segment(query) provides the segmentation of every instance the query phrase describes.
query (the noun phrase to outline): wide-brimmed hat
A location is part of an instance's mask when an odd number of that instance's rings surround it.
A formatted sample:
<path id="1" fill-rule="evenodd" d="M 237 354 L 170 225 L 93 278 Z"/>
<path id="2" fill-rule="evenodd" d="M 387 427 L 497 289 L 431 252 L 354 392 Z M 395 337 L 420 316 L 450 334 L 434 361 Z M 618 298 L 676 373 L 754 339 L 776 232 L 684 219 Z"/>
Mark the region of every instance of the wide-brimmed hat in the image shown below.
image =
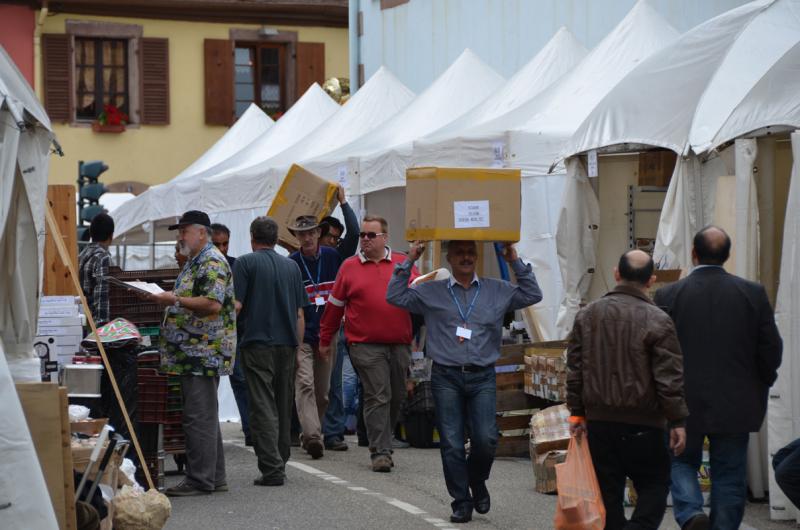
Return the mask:
<path id="1" fill-rule="evenodd" d="M 294 222 L 288 226 L 288 230 L 293 233 L 297 232 L 306 231 L 312 230 L 318 228 L 319 226 L 316 216 L 310 215 L 303 215 L 296 218 Z"/>
<path id="2" fill-rule="evenodd" d="M 205 212 L 193 210 L 191 210 L 184 213 L 180 218 L 177 224 L 169 225 L 168 230 L 175 230 L 183 226 L 195 224 L 202 225 L 207 227 L 211 226 L 210 218 Z"/>

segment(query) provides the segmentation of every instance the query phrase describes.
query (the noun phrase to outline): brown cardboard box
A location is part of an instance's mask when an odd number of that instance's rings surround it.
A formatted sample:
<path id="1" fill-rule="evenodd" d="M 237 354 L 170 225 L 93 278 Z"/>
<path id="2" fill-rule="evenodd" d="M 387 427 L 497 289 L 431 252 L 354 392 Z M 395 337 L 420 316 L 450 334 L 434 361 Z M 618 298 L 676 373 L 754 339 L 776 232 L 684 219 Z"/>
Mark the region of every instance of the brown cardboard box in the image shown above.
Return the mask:
<path id="1" fill-rule="evenodd" d="M 443 168 L 408 168 L 406 178 L 406 240 L 446 240 L 519 241 L 521 216 L 521 198 L 520 169 Z"/>
<path id="2" fill-rule="evenodd" d="M 314 174 L 295 164 L 290 169 L 285 178 L 268 211 L 267 215 L 275 219 L 279 226 L 279 243 L 284 246 L 293 249 L 299 248 L 299 244 L 295 237 L 288 231 L 288 225 L 292 223 L 301 215 L 314 215 L 319 220 L 329 215 L 336 206 L 337 185 Z"/>
<path id="3" fill-rule="evenodd" d="M 530 443 L 530 454 L 533 470 L 535 490 L 540 493 L 557 493 L 555 465 L 565 462 L 567 450 L 555 450 L 542 453 L 537 453 L 533 440 Z"/>

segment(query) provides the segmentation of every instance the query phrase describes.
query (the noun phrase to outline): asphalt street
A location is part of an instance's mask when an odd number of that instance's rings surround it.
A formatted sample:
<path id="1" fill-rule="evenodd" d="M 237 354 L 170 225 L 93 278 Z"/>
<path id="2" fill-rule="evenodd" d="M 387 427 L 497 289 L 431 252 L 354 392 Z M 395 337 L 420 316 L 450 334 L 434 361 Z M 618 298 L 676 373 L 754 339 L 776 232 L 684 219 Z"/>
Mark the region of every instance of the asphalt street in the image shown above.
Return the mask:
<path id="1" fill-rule="evenodd" d="M 349 450 L 345 452 L 326 452 L 322 459 L 314 460 L 296 447 L 287 468 L 287 483 L 281 487 L 256 487 L 251 482 L 259 475 L 251 448 L 245 447 L 238 424 L 223 424 L 229 491 L 208 496 L 172 499 L 173 512 L 165 530 L 305 529 L 444 529 L 456 527 L 478 529 L 551 529 L 556 498 L 535 492 L 530 460 L 502 458 L 496 460 L 488 486 L 492 496 L 492 510 L 486 515 L 474 514 L 472 522 L 465 526 L 449 523 L 450 508 L 437 449 L 403 449 L 395 451 L 395 468 L 388 474 L 371 472 L 367 448 L 357 447 L 355 437 L 348 437 Z M 792 523 L 770 522 L 766 504 L 752 504 L 747 506 L 745 529 L 784 530 L 796 527 Z M 668 510 L 662 529 L 678 529 Z M 167 486 L 177 484 L 182 477 L 167 476 Z M 168 456 L 167 469 L 176 468 Z"/>

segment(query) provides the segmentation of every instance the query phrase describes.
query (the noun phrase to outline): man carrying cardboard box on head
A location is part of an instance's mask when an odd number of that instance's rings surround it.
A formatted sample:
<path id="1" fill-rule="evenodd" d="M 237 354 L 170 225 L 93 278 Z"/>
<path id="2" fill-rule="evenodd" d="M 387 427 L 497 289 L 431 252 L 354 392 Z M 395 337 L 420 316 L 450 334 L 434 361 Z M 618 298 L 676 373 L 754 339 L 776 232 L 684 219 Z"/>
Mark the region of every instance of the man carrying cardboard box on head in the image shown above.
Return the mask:
<path id="1" fill-rule="evenodd" d="M 405 255 L 392 251 L 386 244 L 388 240 L 388 223 L 382 217 L 366 215 L 360 233 L 360 252 L 343 263 L 322 317 L 320 333 L 320 353 L 323 358 L 330 355 L 331 343 L 340 327 L 342 316 L 346 315 L 345 330 L 351 360 L 362 380 L 364 391 L 364 416 L 374 472 L 390 472 L 394 464 L 392 460 L 392 435 L 406 391 L 406 373 L 410 360 L 410 346 L 412 339 L 411 316 L 405 311 L 389 305 L 385 298 L 385 291 L 391 277 L 394 266 L 405 261 Z M 414 267 L 409 276 L 416 277 L 417 273 Z"/>
<path id="2" fill-rule="evenodd" d="M 321 424 L 328 405 L 332 363 L 330 355 L 321 355 L 319 348 L 319 328 L 324 308 L 343 260 L 349 256 L 343 256 L 338 249 L 319 245 L 321 232 L 316 217 L 312 215 L 301 215 L 287 228 L 300 244 L 300 249 L 289 256 L 298 264 L 310 304 L 305 307 L 305 329 L 303 342 L 298 349 L 295 382 L 295 401 L 302 433 L 301 446 L 315 459 L 322 457 L 324 451 Z M 355 217 L 346 200 L 343 188 L 338 186 L 338 200 L 349 216 Z M 328 446 L 334 450 L 347 450 L 347 445 L 341 439 L 338 444 Z M 345 237 L 354 240 L 358 234 L 353 230 Z"/>
<path id="3" fill-rule="evenodd" d="M 436 409 L 442 461 L 448 491 L 453 498 L 451 522 L 464 523 L 471 520 L 473 509 L 482 515 L 490 510 L 490 497 L 486 484 L 493 461 L 498 439 L 496 420 L 496 380 L 494 364 L 499 357 L 504 316 L 507 311 L 525 308 L 541 301 L 542 295 L 531 266 L 522 262 L 512 244 L 504 244 L 503 256 L 515 272 L 518 284 L 491 278 L 478 278 L 476 271 L 478 255 L 476 241 L 451 241 L 448 246 L 447 259 L 453 274 L 449 279 L 428 281 L 409 288 L 408 282 L 413 264 L 423 254 L 424 244 L 415 240 L 404 263 L 397 265 L 385 297 L 390 304 L 424 316 L 427 329 L 427 353 L 433 360 L 431 383 Z M 465 455 L 466 423 L 470 425 L 470 456 Z"/>

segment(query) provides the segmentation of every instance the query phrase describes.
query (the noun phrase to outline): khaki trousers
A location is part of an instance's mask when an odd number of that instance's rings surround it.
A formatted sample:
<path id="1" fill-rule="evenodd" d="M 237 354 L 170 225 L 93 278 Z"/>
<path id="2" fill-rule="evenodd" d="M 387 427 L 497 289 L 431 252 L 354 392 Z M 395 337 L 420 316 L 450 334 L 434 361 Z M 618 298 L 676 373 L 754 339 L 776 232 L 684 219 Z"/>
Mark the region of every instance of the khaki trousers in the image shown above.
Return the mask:
<path id="1" fill-rule="evenodd" d="M 326 361 L 322 361 L 317 354 L 318 349 L 304 342 L 298 349 L 297 356 L 297 369 L 295 377 L 295 401 L 302 434 L 302 443 L 304 448 L 309 440 L 322 440 L 321 423 L 328 406 L 331 372 L 336 353 L 335 348 L 331 348 L 331 357 Z"/>
<path id="2" fill-rule="evenodd" d="M 402 402 L 406 394 L 406 380 L 407 370 L 410 363 L 410 344 L 386 344 L 352 343 L 348 346 L 350 358 L 363 385 L 364 417 L 369 443 L 370 451 L 377 454 L 391 454 L 392 450 L 391 443 L 393 432 L 398 419 Z"/>

